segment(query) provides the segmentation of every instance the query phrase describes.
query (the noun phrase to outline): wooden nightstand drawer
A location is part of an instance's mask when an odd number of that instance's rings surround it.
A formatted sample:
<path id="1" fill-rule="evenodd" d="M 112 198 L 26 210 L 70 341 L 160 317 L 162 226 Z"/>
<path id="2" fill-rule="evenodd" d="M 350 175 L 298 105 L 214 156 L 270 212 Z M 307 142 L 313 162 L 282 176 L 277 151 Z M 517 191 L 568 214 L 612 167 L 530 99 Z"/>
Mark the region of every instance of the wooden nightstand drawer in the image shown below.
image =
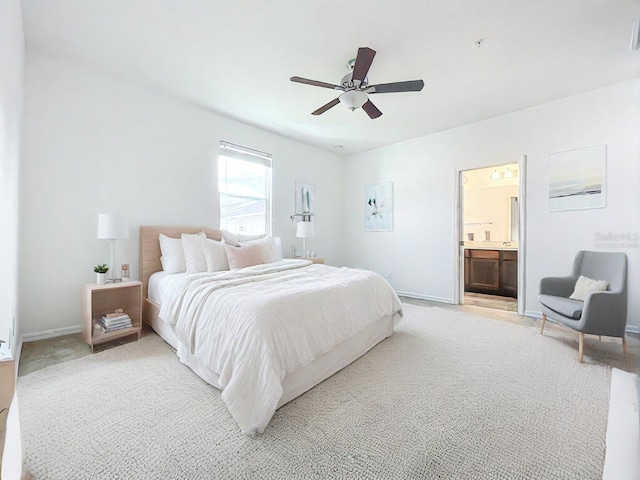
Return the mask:
<path id="1" fill-rule="evenodd" d="M 316 258 L 309 258 L 307 259 L 313 262 L 311 263 L 318 264 L 324 264 L 325 262 L 324 258 L 314 257 Z"/>

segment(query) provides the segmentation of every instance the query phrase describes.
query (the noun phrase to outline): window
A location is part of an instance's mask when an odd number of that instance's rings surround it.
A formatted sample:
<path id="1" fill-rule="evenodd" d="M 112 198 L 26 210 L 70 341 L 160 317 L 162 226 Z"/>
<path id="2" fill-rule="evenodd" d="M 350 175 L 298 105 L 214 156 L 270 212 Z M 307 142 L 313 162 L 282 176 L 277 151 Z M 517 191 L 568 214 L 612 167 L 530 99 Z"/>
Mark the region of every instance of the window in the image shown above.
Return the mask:
<path id="1" fill-rule="evenodd" d="M 271 235 L 271 155 L 221 141 L 218 162 L 218 185 L 220 200 L 220 228 L 235 233 L 260 234 Z"/>

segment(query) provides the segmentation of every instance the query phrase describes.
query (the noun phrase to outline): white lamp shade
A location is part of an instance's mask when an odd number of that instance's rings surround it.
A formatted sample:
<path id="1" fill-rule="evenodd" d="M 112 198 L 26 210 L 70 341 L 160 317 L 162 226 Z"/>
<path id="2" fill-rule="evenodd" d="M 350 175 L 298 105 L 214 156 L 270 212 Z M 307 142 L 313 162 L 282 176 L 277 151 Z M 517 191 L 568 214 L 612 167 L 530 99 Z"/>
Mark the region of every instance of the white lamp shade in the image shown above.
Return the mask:
<path id="1" fill-rule="evenodd" d="M 315 226 L 313 222 L 306 222 L 302 221 L 298 223 L 297 228 L 296 236 L 299 238 L 311 238 L 315 237 Z"/>
<path id="2" fill-rule="evenodd" d="M 99 214 L 97 238 L 100 239 L 125 239 L 129 238 L 129 229 L 127 217 L 125 215 L 117 214 Z"/>
<path id="3" fill-rule="evenodd" d="M 364 92 L 353 90 L 351 90 L 344 93 L 339 96 L 339 101 L 345 105 L 349 109 L 353 111 L 358 108 L 362 107 L 363 104 L 367 102 L 368 98 Z"/>

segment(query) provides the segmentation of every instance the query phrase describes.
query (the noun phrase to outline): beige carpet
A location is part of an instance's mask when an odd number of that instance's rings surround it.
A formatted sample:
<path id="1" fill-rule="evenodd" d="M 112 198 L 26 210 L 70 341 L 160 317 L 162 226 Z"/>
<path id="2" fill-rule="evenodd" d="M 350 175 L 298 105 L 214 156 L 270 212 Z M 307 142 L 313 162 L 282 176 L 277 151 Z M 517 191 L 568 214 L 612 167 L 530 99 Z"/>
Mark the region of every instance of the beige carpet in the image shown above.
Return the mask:
<path id="1" fill-rule="evenodd" d="M 168 346 L 153 333 L 133 343 L 43 369 L 20 378 L 18 387 L 26 464 L 38 479 L 204 479 L 217 478 L 286 479 L 290 478 L 401 479 L 600 479 L 603 469 L 610 369 L 590 360 L 579 366 L 573 344 L 537 334 L 537 329 L 443 309 L 405 305 L 406 315 L 394 334 L 352 365 L 278 410 L 264 434 L 251 437 L 242 435 L 225 408 L 218 391 L 204 383 L 179 362 Z"/>

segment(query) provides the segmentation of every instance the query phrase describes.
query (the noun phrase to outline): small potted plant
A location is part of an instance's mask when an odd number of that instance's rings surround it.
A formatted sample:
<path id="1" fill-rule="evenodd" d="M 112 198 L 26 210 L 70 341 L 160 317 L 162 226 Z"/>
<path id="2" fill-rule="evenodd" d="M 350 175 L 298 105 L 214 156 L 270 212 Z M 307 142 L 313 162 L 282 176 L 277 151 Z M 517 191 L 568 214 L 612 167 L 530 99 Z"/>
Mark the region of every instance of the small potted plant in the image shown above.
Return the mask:
<path id="1" fill-rule="evenodd" d="M 103 285 L 106 284 L 106 273 L 107 273 L 109 269 L 106 264 L 101 264 L 103 265 L 98 264 L 95 268 L 94 266 L 94 271 L 97 275 L 97 279 L 96 283 L 99 285 Z"/>

